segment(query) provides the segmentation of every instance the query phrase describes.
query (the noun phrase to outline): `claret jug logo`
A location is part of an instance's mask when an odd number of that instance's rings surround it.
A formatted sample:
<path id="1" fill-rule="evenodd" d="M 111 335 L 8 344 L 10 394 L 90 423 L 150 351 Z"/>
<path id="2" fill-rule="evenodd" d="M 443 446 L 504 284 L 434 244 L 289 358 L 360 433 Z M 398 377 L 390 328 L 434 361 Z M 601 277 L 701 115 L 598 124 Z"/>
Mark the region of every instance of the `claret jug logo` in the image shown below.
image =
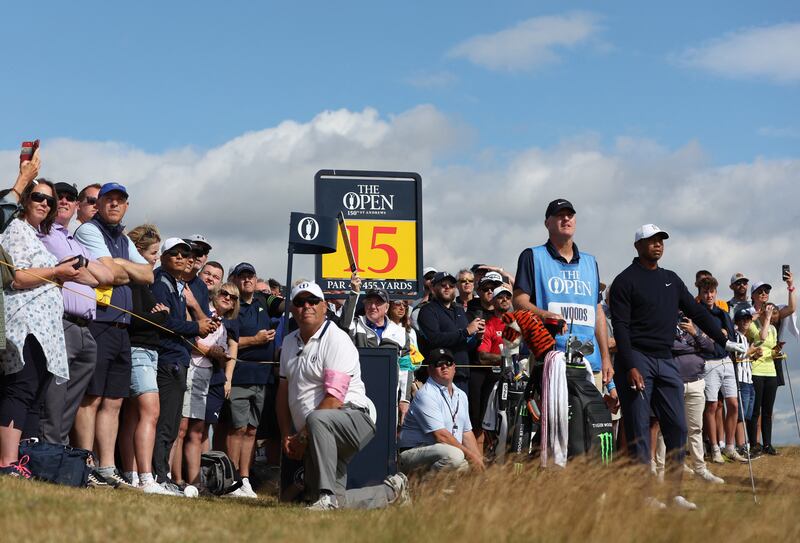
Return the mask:
<path id="1" fill-rule="evenodd" d="M 394 194 L 382 194 L 380 184 L 357 184 L 357 192 L 353 191 L 345 193 L 341 201 L 349 216 L 366 215 L 385 215 L 387 211 L 394 210 Z"/>

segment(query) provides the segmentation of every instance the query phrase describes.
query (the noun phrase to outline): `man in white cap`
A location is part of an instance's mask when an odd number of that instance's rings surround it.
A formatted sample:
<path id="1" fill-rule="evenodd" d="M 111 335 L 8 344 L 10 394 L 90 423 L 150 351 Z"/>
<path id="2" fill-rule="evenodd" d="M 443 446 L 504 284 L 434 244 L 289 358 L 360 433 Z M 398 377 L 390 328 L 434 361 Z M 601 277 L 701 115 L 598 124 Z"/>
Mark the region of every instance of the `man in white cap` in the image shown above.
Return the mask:
<path id="1" fill-rule="evenodd" d="M 174 334 L 161 334 L 158 349 L 158 364 L 156 377 L 159 393 L 159 416 L 157 421 L 153 457 L 153 470 L 158 482 L 168 491 L 175 493 L 176 489 L 168 477 L 170 469 L 169 457 L 172 446 L 178 436 L 188 369 L 191 359 L 190 340 L 198 336 L 204 337 L 217 329 L 219 323 L 206 317 L 198 320 L 188 320 L 187 315 L 186 295 L 189 289 L 182 278 L 192 251 L 189 243 L 179 238 L 167 238 L 162 245 L 161 266 L 155 271 L 155 281 L 151 288 L 154 298 L 169 309 L 164 326 Z M 179 479 L 182 474 L 175 474 Z"/>
<path id="2" fill-rule="evenodd" d="M 346 490 L 348 462 L 375 436 L 375 406 L 368 397 L 361 376 L 358 352 L 346 333 L 326 319 L 327 308 L 322 291 L 315 282 L 301 282 L 291 290 L 292 314 L 299 328 L 284 338 L 280 361 L 280 380 L 277 399 L 277 411 L 284 454 L 291 459 L 304 460 L 306 498 L 312 501 L 311 510 L 332 510 L 341 507 L 366 509 L 384 507 L 391 503 L 401 504 L 409 500 L 406 477 L 400 473 L 388 477 L 382 485 Z"/>
<path id="3" fill-rule="evenodd" d="M 671 501 L 677 508 L 696 509 L 696 505 L 680 495 L 687 434 L 683 396 L 683 381 L 671 352 L 680 310 L 714 341 L 730 350 L 740 350 L 741 346 L 727 340 L 718 323 L 694 298 L 676 273 L 659 267 L 658 262 L 664 252 L 664 240 L 670 236 L 654 224 L 645 224 L 636 231 L 634 245 L 638 254 L 631 264 L 616 277 L 611 287 L 609 302 L 617 347 L 615 362 L 618 388 L 629 451 L 640 463 L 649 466 L 651 460 L 649 427 L 651 410 L 658 419 L 666 446 L 669 463 L 668 490 Z M 666 504 L 649 495 L 647 503 L 657 508 L 664 508 Z"/>

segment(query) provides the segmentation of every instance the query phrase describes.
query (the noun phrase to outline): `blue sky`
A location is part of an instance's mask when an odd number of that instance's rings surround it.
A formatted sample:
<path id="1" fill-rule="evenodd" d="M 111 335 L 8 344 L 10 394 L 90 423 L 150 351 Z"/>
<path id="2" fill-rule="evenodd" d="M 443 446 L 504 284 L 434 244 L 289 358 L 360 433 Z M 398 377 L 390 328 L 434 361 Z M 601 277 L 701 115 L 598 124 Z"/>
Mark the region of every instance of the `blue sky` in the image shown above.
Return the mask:
<path id="1" fill-rule="evenodd" d="M 3 4 L 0 26 L 3 83 L 0 87 L 1 149 L 15 148 L 20 135 L 124 142 L 152 152 L 189 145 L 202 149 L 216 146 L 239 134 L 292 119 L 304 122 L 325 109 L 361 110 L 369 105 L 384 113 L 400 112 L 425 102 L 473 127 L 473 145 L 460 149 L 462 159 L 479 147 L 514 151 L 533 145 L 547 147 L 561 140 L 589 134 L 605 143 L 620 135 L 648 138 L 672 148 L 699 139 L 714 163 L 731 163 L 759 156 L 780 157 L 794 154 L 799 140 L 800 110 L 796 83 L 765 83 L 762 79 L 718 77 L 675 61 L 684 50 L 743 29 L 798 21 L 800 6 L 797 2 L 759 2 L 744 6 L 727 2 L 674 2 L 657 4 L 637 2 L 506 2 L 490 5 L 485 2 L 338 2 L 269 3 L 265 2 L 142 2 L 120 4 L 105 2 L 36 2 L 29 21 L 19 14 L 17 4 Z M 593 18 L 590 36 L 570 46 L 553 46 L 557 61 L 512 72 L 492 70 L 447 53 L 475 35 L 494 33 L 535 17 L 577 13 Z"/>

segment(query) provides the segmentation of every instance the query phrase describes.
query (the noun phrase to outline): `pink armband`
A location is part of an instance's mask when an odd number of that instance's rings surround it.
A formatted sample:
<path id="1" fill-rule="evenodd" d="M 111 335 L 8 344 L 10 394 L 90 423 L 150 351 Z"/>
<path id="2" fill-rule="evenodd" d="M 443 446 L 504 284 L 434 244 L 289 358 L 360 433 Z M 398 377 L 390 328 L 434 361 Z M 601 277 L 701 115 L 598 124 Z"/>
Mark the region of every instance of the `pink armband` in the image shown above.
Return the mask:
<path id="1" fill-rule="evenodd" d="M 325 369 L 323 373 L 323 377 L 325 392 L 343 402 L 349 387 L 351 376 L 346 373 L 328 369 Z"/>

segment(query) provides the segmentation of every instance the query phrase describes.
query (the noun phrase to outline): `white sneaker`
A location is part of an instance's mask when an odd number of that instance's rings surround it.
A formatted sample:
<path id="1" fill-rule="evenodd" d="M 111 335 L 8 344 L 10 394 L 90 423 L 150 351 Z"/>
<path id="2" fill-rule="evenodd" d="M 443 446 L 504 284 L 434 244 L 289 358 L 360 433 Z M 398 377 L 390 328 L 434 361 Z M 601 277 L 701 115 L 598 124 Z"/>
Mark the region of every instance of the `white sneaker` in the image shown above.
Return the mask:
<path id="1" fill-rule="evenodd" d="M 679 508 L 692 511 L 698 508 L 696 504 L 687 500 L 687 499 L 679 495 L 674 497 L 672 501 L 674 506 Z"/>
<path id="2" fill-rule="evenodd" d="M 254 499 L 259 497 L 257 495 L 252 488 L 248 478 L 242 478 L 242 485 L 239 490 L 241 490 L 243 497 L 251 498 Z"/>
<path id="3" fill-rule="evenodd" d="M 395 498 L 390 503 L 390 504 L 402 506 L 406 506 L 411 504 L 411 497 L 408 488 L 408 481 L 406 475 L 400 472 L 397 473 L 386 478 L 384 482 L 387 485 L 395 492 Z"/>
<path id="4" fill-rule="evenodd" d="M 228 498 L 249 498 L 249 496 L 244 492 L 242 487 L 240 487 L 235 490 L 226 494 L 223 495 L 223 497 Z"/>
<path id="5" fill-rule="evenodd" d="M 306 508 L 307 510 L 314 511 L 329 511 L 338 509 L 338 502 L 335 495 L 329 494 L 321 494 L 318 500 L 314 503 Z"/>
<path id="6" fill-rule="evenodd" d="M 667 506 L 661 501 L 654 497 L 646 497 L 644 501 L 646 507 L 657 510 L 664 510 Z"/>
<path id="7" fill-rule="evenodd" d="M 691 468 L 685 464 L 683 466 L 683 471 L 684 475 L 695 475 L 695 471 Z"/>
<path id="8" fill-rule="evenodd" d="M 723 451 L 723 455 L 727 458 L 732 461 L 736 461 L 744 463 L 747 463 L 747 459 L 732 447 L 727 448 Z"/>
<path id="9" fill-rule="evenodd" d="M 170 480 L 160 483 L 156 483 L 160 485 L 164 491 L 164 495 L 169 495 L 181 497 L 185 497 L 181 489 Z"/>
<path id="10" fill-rule="evenodd" d="M 153 479 L 147 483 L 144 484 L 139 487 L 145 494 L 153 494 L 164 495 L 177 496 L 177 494 L 169 490 L 163 486 L 157 483 Z"/>
<path id="11" fill-rule="evenodd" d="M 718 484 L 725 484 L 725 480 L 715 475 L 707 469 L 700 472 L 696 472 L 696 475 L 706 482 Z"/>
<path id="12" fill-rule="evenodd" d="M 719 448 L 715 448 L 712 452 L 712 462 L 715 463 L 723 464 L 726 462 L 725 461 Z"/>

